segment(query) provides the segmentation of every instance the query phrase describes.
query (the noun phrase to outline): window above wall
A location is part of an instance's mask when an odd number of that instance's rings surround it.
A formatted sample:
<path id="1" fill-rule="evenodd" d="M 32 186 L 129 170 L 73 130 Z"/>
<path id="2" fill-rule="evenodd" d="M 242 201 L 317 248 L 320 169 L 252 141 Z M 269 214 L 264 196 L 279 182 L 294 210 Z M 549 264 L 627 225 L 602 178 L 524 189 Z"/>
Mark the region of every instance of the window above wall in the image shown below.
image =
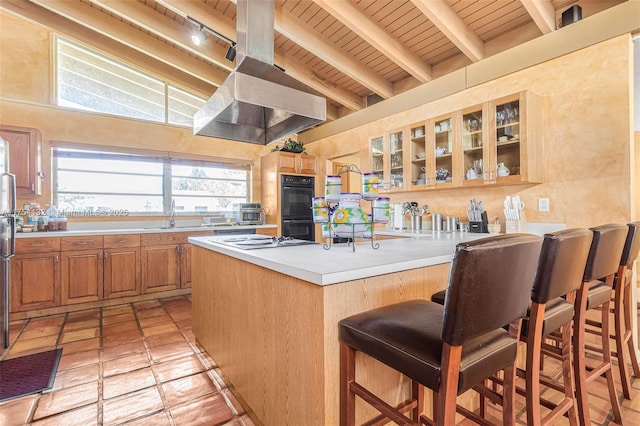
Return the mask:
<path id="1" fill-rule="evenodd" d="M 174 86 L 156 77 L 73 42 L 56 37 L 56 101 L 58 105 L 81 110 L 111 114 L 126 117 L 191 127 L 193 126 L 193 115 L 207 100 Z"/>
<path id="2" fill-rule="evenodd" d="M 68 216 L 83 215 L 107 216 L 114 215 L 142 215 L 169 214 L 172 198 L 175 202 L 176 211 L 185 214 L 209 214 L 233 211 L 232 203 L 249 201 L 250 167 L 246 165 L 216 161 L 196 160 L 171 156 L 96 150 L 57 145 L 53 150 L 54 203 Z"/>

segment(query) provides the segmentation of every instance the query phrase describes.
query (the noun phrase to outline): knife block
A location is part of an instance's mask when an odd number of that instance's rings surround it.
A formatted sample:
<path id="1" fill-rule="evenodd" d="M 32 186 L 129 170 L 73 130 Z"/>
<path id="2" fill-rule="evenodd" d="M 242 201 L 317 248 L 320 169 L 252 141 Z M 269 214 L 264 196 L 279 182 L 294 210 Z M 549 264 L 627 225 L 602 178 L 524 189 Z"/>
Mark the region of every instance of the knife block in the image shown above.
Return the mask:
<path id="1" fill-rule="evenodd" d="M 481 221 L 469 221 L 469 232 L 474 233 L 488 233 L 488 221 L 487 212 L 485 211 L 481 213 Z"/>

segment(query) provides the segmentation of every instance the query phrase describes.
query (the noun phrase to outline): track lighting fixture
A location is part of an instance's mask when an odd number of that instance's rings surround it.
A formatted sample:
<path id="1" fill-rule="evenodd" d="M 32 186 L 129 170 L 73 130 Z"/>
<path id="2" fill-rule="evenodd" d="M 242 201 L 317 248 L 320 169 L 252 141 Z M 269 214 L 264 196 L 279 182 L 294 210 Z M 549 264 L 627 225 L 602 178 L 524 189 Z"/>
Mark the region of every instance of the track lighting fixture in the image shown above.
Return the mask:
<path id="1" fill-rule="evenodd" d="M 198 30 L 192 34 L 192 41 L 196 46 L 200 46 L 207 38 L 207 33 L 212 35 L 229 44 L 230 45 L 225 56 L 227 60 L 232 61 L 235 59 L 236 53 L 236 43 L 228 38 L 199 22 L 191 17 L 187 16 L 187 20 L 198 27 Z"/>

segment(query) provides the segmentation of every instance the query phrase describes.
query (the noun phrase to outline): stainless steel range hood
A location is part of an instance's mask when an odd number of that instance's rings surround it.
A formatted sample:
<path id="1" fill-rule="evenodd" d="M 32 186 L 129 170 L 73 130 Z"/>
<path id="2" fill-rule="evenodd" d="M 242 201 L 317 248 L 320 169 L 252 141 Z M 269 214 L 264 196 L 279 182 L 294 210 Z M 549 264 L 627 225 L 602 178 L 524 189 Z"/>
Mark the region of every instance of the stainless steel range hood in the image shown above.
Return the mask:
<path id="1" fill-rule="evenodd" d="M 194 134 L 219 138 L 265 145 L 322 122 L 326 119 L 326 99 L 312 93 L 308 87 L 289 76 L 273 65 L 274 51 L 274 0 L 237 0 L 237 66 L 207 102 L 194 116 Z"/>

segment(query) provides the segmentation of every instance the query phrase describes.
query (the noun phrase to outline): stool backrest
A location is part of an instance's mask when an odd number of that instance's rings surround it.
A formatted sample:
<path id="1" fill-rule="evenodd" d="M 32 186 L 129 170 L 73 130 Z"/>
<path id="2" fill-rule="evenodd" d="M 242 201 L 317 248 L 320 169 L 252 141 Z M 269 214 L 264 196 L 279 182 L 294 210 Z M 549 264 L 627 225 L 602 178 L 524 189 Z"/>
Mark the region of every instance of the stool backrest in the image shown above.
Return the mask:
<path id="1" fill-rule="evenodd" d="M 590 228 L 593 233 L 593 238 L 583 277 L 583 281 L 590 281 L 599 279 L 614 274 L 618 269 L 628 231 L 627 225 L 619 224 L 608 224 Z"/>
<path id="2" fill-rule="evenodd" d="M 532 287 L 541 247 L 542 239 L 531 234 L 511 234 L 492 237 L 457 244 L 451 267 L 445 301 L 442 337 L 443 341 L 453 346 L 459 346 L 468 340 L 504 326 L 524 315 L 530 300 Z"/>
<path id="3" fill-rule="evenodd" d="M 620 265 L 627 266 L 637 259 L 640 251 L 640 237 L 638 233 L 640 229 L 640 222 L 634 222 L 627 225 L 628 229 L 627 237 L 625 243 L 620 263 Z"/>
<path id="4" fill-rule="evenodd" d="M 544 304 L 551 300 L 565 295 L 573 291 L 578 290 L 581 285 L 587 259 L 594 234 L 588 229 L 582 228 L 580 229 L 571 229 L 545 234 L 531 296 L 531 300 L 537 303 Z"/>

